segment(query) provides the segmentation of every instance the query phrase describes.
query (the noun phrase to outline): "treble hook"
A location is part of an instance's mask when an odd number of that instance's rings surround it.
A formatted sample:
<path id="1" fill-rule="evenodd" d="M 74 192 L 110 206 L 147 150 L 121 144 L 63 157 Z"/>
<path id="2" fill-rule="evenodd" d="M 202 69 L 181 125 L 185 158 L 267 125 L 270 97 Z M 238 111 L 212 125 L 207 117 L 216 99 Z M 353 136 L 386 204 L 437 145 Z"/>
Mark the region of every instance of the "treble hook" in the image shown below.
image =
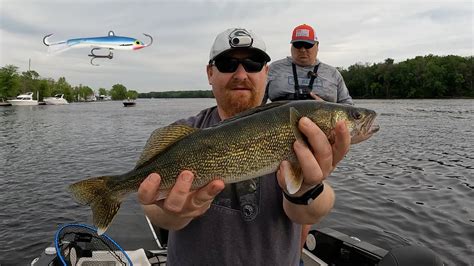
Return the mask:
<path id="1" fill-rule="evenodd" d="M 93 61 L 94 59 L 101 58 L 105 58 L 112 59 L 113 57 L 113 53 L 110 51 L 113 49 L 109 49 L 109 54 L 107 55 L 98 55 L 93 52 L 96 50 L 101 50 L 101 48 L 93 48 L 88 56 L 92 57 L 90 63 L 95 66 L 101 66 L 98 64 L 94 64 Z"/>

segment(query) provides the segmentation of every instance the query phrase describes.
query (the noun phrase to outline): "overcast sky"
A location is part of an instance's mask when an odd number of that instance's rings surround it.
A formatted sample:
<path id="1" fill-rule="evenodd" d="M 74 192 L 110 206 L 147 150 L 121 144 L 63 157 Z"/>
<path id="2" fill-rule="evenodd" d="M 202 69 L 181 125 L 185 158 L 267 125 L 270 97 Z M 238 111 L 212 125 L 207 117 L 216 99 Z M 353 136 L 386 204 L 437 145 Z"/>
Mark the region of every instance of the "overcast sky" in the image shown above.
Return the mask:
<path id="1" fill-rule="evenodd" d="M 455 55 L 468 56 L 473 55 L 473 19 L 474 1 L 458 1 L 454 0 L 434 1 L 420 0 L 328 1 L 159 1 L 87 0 L 83 1 L 61 0 L 0 0 L 0 67 L 10 64 L 17 66 L 20 72 L 28 69 L 28 62 L 31 58 L 31 69 L 37 71 L 42 77 L 57 79 L 63 76 L 72 85 L 86 84 L 96 90 L 102 87 L 108 89 L 113 85 L 119 83 L 139 92 L 178 90 L 191 90 L 210 89 L 205 72 L 205 66 L 209 59 L 209 51 L 216 35 L 230 27 L 242 27 L 253 30 L 265 41 L 269 55 L 275 60 L 289 55 L 291 32 L 295 26 L 305 23 L 313 26 L 320 41 L 319 60 L 334 66 L 346 68 L 356 63 L 379 63 L 390 57 L 399 62 L 420 55 Z M 155 39 L 152 46 L 136 51 L 114 51 L 114 59 L 96 60 L 101 66 L 90 66 L 89 48 L 72 49 L 57 55 L 48 55 L 42 40 L 45 35 L 54 33 L 50 41 L 66 40 L 71 38 L 104 36 L 112 29 L 116 35 L 133 37 L 148 42 L 143 33 L 151 34 Z"/>

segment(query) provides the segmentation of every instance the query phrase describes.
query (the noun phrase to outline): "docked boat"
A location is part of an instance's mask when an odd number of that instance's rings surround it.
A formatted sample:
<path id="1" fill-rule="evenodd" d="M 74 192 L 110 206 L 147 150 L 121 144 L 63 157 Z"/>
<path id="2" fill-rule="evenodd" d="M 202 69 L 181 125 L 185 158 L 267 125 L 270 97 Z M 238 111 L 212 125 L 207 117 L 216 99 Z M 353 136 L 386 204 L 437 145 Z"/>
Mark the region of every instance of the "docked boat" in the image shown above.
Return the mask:
<path id="1" fill-rule="evenodd" d="M 69 104 L 67 100 L 64 98 L 64 94 L 57 94 L 53 97 L 47 97 L 42 100 L 48 105 L 60 105 Z"/>
<path id="2" fill-rule="evenodd" d="M 360 265 L 369 266 L 392 266 L 425 265 L 437 266 L 443 264 L 437 255 L 429 249 L 418 246 L 407 246 L 393 249 L 389 251 L 340 232 L 329 228 L 320 228 L 313 227 L 306 240 L 301 259 L 303 260 L 305 266 L 325 266 L 332 265 L 336 266 L 347 265 L 356 266 Z M 168 234 L 166 230 L 155 227 L 143 213 L 140 208 L 131 209 L 127 208 L 131 213 L 123 214 L 119 213 L 114 221 L 114 225 L 109 228 L 106 235 L 120 245 L 120 250 L 125 252 L 128 259 L 135 265 L 165 265 L 167 258 L 167 242 Z M 119 251 L 111 252 L 110 250 L 98 251 L 92 248 L 87 251 L 87 247 L 93 247 L 91 239 L 82 233 L 81 237 L 76 237 L 75 243 L 67 242 L 67 246 L 73 247 L 77 250 L 58 250 L 64 254 L 75 254 L 74 258 L 77 262 L 72 265 L 115 265 L 114 254 L 104 255 L 104 253 L 118 253 Z M 53 243 L 45 248 L 41 255 L 32 261 L 31 265 L 39 266 L 44 265 L 59 265 L 57 253 L 58 246 Z M 130 265 L 128 262 L 121 265 Z"/>
<path id="3" fill-rule="evenodd" d="M 25 106 L 38 105 L 38 101 L 37 100 L 33 100 L 33 92 L 26 92 L 28 93 L 18 95 L 16 98 L 16 99 L 11 100 L 7 100 L 11 105 L 16 106 Z"/>

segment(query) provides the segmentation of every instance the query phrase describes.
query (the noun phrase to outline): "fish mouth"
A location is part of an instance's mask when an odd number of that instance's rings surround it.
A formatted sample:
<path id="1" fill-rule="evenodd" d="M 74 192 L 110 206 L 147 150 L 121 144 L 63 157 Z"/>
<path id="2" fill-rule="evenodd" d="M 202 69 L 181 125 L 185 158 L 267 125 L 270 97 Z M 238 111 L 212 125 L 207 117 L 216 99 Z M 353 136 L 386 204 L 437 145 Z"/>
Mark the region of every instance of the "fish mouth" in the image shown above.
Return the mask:
<path id="1" fill-rule="evenodd" d="M 355 134 L 351 139 L 351 144 L 356 144 L 366 140 L 372 136 L 374 134 L 380 130 L 380 129 L 379 125 L 375 124 L 374 123 L 376 116 L 375 112 L 373 115 L 369 115 L 360 125 L 358 129 L 358 134 Z"/>
<path id="2" fill-rule="evenodd" d="M 372 116 L 364 123 L 364 127 L 366 130 L 366 134 L 373 134 L 379 131 L 380 127 L 378 126 L 380 125 L 374 124 L 374 122 L 376 118 L 376 114 Z"/>

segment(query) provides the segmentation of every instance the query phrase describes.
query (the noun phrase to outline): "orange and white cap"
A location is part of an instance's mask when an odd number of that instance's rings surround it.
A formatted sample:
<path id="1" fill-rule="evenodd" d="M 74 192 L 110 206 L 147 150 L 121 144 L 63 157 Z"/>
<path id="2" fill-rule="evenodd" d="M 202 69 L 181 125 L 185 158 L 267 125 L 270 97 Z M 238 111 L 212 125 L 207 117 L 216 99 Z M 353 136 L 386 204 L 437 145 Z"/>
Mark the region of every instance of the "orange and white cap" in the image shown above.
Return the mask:
<path id="1" fill-rule="evenodd" d="M 318 39 L 313 28 L 305 23 L 294 28 L 292 35 L 291 43 L 298 42 L 305 42 L 309 43 L 314 44 L 319 41 L 318 40 Z"/>

